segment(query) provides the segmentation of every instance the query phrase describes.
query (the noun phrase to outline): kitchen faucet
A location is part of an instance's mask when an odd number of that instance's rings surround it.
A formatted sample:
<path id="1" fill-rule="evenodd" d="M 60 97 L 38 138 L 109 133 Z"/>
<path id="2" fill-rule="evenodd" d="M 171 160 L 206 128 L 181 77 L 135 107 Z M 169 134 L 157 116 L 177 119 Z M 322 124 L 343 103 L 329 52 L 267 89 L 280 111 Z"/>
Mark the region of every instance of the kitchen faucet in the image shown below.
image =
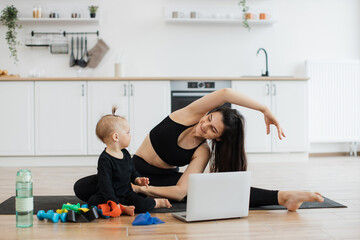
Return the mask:
<path id="1" fill-rule="evenodd" d="M 262 76 L 269 76 L 268 69 L 268 58 L 266 50 L 263 48 L 259 48 L 257 52 L 257 56 L 261 50 L 263 50 L 265 54 L 266 60 L 266 71 L 264 75 L 262 72 Z"/>

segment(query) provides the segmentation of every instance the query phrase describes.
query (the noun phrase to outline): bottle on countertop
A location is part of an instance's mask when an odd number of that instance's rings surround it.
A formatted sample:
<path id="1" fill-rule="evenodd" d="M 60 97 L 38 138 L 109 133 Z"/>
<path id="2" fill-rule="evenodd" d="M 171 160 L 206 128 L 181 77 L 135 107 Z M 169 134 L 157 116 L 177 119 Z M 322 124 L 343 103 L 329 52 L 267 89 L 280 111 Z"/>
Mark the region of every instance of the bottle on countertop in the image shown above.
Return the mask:
<path id="1" fill-rule="evenodd" d="M 24 169 L 18 171 L 16 177 L 16 200 L 15 204 L 16 214 L 16 227 L 23 228 L 28 227 L 32 227 L 33 225 L 33 180 L 32 176 L 31 171 Z"/>

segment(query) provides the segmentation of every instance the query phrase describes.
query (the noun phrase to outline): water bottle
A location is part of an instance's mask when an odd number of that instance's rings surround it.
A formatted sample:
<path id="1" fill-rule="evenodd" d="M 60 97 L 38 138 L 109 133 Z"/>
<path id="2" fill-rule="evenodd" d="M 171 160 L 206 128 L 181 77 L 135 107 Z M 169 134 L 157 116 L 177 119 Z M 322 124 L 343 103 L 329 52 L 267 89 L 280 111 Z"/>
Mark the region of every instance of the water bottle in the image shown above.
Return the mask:
<path id="1" fill-rule="evenodd" d="M 29 227 L 33 227 L 33 181 L 31 171 L 24 169 L 17 172 L 16 181 L 16 205 L 15 203 L 16 211 L 16 226 L 22 228 Z"/>

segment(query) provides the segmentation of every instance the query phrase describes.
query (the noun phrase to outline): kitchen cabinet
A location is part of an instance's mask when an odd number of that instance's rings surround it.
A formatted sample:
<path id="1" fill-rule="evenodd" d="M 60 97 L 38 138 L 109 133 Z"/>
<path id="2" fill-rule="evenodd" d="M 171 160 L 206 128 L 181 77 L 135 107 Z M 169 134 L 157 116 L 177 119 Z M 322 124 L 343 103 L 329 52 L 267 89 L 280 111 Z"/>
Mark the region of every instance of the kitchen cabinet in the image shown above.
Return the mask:
<path id="1" fill-rule="evenodd" d="M 130 85 L 130 89 L 129 93 L 130 99 L 129 103 L 130 119 L 130 129 L 132 138 L 130 146 L 130 152 L 135 153 L 151 129 L 163 120 L 171 112 L 170 99 L 171 95 L 170 88 L 170 81 L 133 81 L 129 83 Z"/>
<path id="2" fill-rule="evenodd" d="M 284 131 L 286 136 L 283 140 L 279 140 L 276 127 L 271 126 L 271 134 L 266 136 L 266 127 L 264 121 L 263 114 L 257 111 L 233 105 L 233 107 L 239 110 L 245 116 L 245 147 L 247 152 L 252 153 L 283 152 L 308 152 L 308 106 L 307 99 L 308 90 L 307 81 L 232 81 L 232 88 L 247 95 L 259 102 L 269 107 L 276 117 Z"/>
<path id="3" fill-rule="evenodd" d="M 6 156 L 17 155 L 34 155 L 34 103 L 33 99 L 34 89 L 34 82 L 0 82 L 0 110 L 1 114 L 0 123 L 0 155 Z"/>
<path id="4" fill-rule="evenodd" d="M 97 123 L 102 116 L 112 113 L 112 106 L 115 105 L 118 107 L 116 114 L 124 117 L 128 119 L 129 117 L 129 110 L 128 105 L 129 101 L 128 96 L 128 81 L 93 81 L 88 83 L 88 127 L 87 131 L 88 135 L 88 154 L 93 155 L 98 155 L 105 149 L 105 144 L 100 141 L 97 137 L 95 131 Z"/>
<path id="5" fill-rule="evenodd" d="M 57 82 L 35 82 L 35 155 L 85 155 L 87 151 L 86 142 L 86 81 L 59 81 Z"/>
<path id="6" fill-rule="evenodd" d="M 90 81 L 88 84 L 89 95 L 88 93 L 88 154 L 93 155 L 98 155 L 103 151 L 105 146 L 96 136 L 95 131 L 96 125 L 101 116 L 111 113 L 112 106 L 115 105 L 119 108 L 116 113 L 124 117 L 129 121 L 131 138 L 129 149 L 130 153 L 134 154 L 150 130 L 166 116 L 170 113 L 170 81 Z"/>

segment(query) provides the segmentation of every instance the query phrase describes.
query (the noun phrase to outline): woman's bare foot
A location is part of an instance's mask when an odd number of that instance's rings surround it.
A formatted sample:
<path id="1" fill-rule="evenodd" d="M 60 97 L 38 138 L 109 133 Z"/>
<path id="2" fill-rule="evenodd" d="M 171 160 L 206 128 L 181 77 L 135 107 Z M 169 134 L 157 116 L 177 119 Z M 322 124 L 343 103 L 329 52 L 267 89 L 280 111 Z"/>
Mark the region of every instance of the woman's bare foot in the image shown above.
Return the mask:
<path id="1" fill-rule="evenodd" d="M 154 199 L 156 203 L 155 208 L 171 208 L 172 206 L 168 200 L 169 199 L 160 198 L 156 198 Z"/>
<path id="2" fill-rule="evenodd" d="M 130 216 L 134 216 L 134 212 L 135 206 L 126 206 L 122 205 L 124 206 L 121 208 L 123 214 L 129 215 Z"/>
<path id="3" fill-rule="evenodd" d="M 278 194 L 278 200 L 279 204 L 285 206 L 288 210 L 289 211 L 295 211 L 300 207 L 303 202 L 311 202 L 316 201 L 321 202 L 325 201 L 321 194 L 317 192 L 297 191 L 279 191 Z"/>

